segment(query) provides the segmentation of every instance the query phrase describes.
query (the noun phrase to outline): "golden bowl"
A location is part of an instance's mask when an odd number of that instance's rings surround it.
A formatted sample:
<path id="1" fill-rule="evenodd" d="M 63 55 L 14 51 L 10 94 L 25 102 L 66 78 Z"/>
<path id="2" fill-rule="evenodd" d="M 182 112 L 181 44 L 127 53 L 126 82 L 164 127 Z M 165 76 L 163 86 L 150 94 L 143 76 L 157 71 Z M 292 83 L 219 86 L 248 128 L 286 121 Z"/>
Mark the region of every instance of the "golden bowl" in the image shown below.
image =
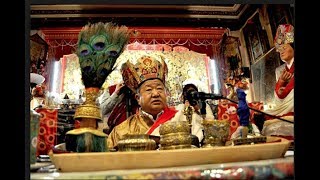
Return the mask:
<path id="1" fill-rule="evenodd" d="M 183 132 L 190 133 L 190 126 L 188 122 L 189 121 L 170 121 L 160 125 L 159 130 L 160 135 L 164 135 L 172 133 L 176 133 Z"/>
<path id="2" fill-rule="evenodd" d="M 154 150 L 157 148 L 156 143 L 153 139 L 150 139 L 148 134 L 128 134 L 124 136 L 124 139 L 120 140 L 118 143 L 118 151 L 141 151 Z"/>
<path id="3" fill-rule="evenodd" d="M 192 140 L 191 137 L 190 133 L 182 132 L 178 133 L 172 133 L 160 136 L 160 142 L 161 146 L 165 146 L 180 145 L 191 145 Z"/>

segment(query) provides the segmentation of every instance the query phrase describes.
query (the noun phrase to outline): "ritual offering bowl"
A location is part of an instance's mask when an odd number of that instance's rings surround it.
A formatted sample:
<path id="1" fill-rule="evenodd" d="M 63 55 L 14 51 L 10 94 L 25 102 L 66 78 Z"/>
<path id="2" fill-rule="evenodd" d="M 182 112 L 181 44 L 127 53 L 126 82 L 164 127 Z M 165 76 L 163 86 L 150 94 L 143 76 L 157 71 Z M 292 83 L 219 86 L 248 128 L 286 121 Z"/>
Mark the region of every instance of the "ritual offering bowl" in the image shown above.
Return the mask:
<path id="1" fill-rule="evenodd" d="M 118 151 L 141 151 L 154 150 L 157 148 L 155 140 L 151 139 L 150 139 L 148 134 L 128 134 L 124 136 L 124 139 L 120 140 L 118 143 Z"/>
<path id="2" fill-rule="evenodd" d="M 225 146 L 225 144 L 227 140 L 229 135 L 229 131 L 230 123 L 228 120 L 221 120 L 205 119 L 202 124 L 204 128 L 204 146 L 202 146 L 203 148 L 210 147 L 221 146 Z"/>
<path id="3" fill-rule="evenodd" d="M 191 148 L 192 137 L 191 136 L 190 130 L 190 126 L 188 121 L 170 121 L 161 125 L 159 129 L 160 137 L 160 150 L 177 149 Z"/>
<path id="4" fill-rule="evenodd" d="M 164 135 L 172 133 L 176 133 L 183 132 L 190 133 L 190 126 L 188 122 L 186 121 L 170 121 L 160 125 L 159 131 L 160 135 Z"/>
<path id="5" fill-rule="evenodd" d="M 182 132 L 178 133 L 172 133 L 160 136 L 160 142 L 161 146 L 165 146 L 182 145 L 187 145 L 191 144 L 191 137 L 190 133 Z"/>

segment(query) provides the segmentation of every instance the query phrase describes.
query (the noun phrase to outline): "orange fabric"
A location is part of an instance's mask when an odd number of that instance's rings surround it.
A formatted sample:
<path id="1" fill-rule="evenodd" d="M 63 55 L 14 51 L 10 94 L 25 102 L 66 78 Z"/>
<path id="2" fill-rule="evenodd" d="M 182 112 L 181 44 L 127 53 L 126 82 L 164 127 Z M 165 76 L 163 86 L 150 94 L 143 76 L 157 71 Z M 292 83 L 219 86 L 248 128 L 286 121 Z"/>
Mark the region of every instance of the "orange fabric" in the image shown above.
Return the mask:
<path id="1" fill-rule="evenodd" d="M 217 116 L 218 114 L 218 120 L 229 120 L 230 124 L 229 138 L 229 140 L 231 136 L 236 130 L 239 126 L 240 125 L 239 118 L 237 114 L 237 109 L 238 105 L 236 103 L 228 102 L 222 102 L 220 101 L 218 105 L 218 111 Z M 263 110 L 263 103 L 261 102 L 252 102 L 247 105 L 251 108 L 259 110 Z M 251 123 L 255 123 L 253 119 L 255 111 L 250 109 L 250 121 Z M 234 111 L 229 111 L 228 113 L 228 109 L 234 109 Z M 235 108 L 232 108 L 233 107 Z"/>
<path id="2" fill-rule="evenodd" d="M 54 145 L 56 145 L 57 139 L 56 137 L 57 133 L 57 127 L 58 111 L 57 109 L 53 109 L 40 108 L 35 110 L 40 114 L 40 119 L 38 136 L 37 143 L 37 150 L 36 155 L 47 155 Z"/>

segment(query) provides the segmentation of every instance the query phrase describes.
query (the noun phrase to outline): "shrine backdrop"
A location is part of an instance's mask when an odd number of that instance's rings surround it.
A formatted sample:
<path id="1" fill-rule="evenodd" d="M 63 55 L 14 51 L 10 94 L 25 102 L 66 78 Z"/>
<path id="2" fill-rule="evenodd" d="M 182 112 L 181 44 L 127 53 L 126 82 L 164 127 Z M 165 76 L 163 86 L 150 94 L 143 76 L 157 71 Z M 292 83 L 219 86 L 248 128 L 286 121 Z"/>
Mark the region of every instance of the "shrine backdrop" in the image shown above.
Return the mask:
<path id="1" fill-rule="evenodd" d="M 131 34 L 130 43 L 127 48 L 128 52 L 135 49 L 137 53 L 123 54 L 124 57 L 134 55 L 134 57 L 128 58 L 131 60 L 145 53 L 149 55 L 156 56 L 162 54 L 167 58 L 169 65 L 171 60 L 174 60 L 170 67 L 173 69 L 181 65 L 184 69 L 177 71 L 173 70 L 173 74 L 169 75 L 169 87 L 171 90 L 173 98 L 176 99 L 180 86 L 177 82 L 179 80 L 181 84 L 183 80 L 181 78 L 196 77 L 200 82 L 206 91 L 209 90 L 210 83 L 210 72 L 208 72 L 208 61 L 215 59 L 220 67 L 224 62 L 220 54 L 222 38 L 228 31 L 228 29 L 220 28 L 177 28 L 139 27 L 129 27 Z M 41 29 L 46 41 L 49 45 L 48 56 L 48 61 L 66 61 L 65 55 L 69 55 L 75 52 L 77 45 L 78 34 L 82 27 L 76 27 L 74 28 L 59 28 Z M 219 83 L 223 85 L 223 79 L 221 78 L 225 72 L 225 70 L 221 68 L 217 68 L 217 73 L 220 76 Z M 60 62 L 61 66 L 64 66 L 63 73 L 59 75 L 64 77 L 66 73 L 70 71 L 66 67 L 66 62 Z M 65 81 L 60 86 L 60 92 L 69 91 L 65 86 Z M 109 84 L 116 83 L 112 79 Z M 52 83 L 47 85 L 51 89 Z M 119 61 L 124 62 L 121 56 Z M 198 74 L 195 76 L 189 74 L 192 73 Z M 196 70 L 191 73 L 191 69 Z M 193 62 L 189 60 L 193 58 Z M 191 64 L 200 62 L 199 64 Z M 180 79 L 176 79 L 177 75 Z"/>
<path id="2" fill-rule="evenodd" d="M 163 56 L 168 66 L 168 77 L 166 83 L 170 96 L 169 103 L 175 104 L 179 102 L 182 90 L 182 83 L 186 80 L 191 79 L 198 83 L 199 91 L 210 92 L 209 84 L 211 84 L 209 76 L 210 74 L 208 66 L 208 62 L 210 59 L 206 54 L 202 54 L 179 47 L 179 51 L 170 51 L 148 50 L 125 50 L 119 57 L 116 62 L 117 68 L 112 72 L 103 85 L 103 89 L 122 81 L 122 77 L 120 71 L 121 65 L 128 60 L 132 63 L 136 63 L 136 60 L 142 56 L 147 55 L 155 58 L 159 61 L 161 56 Z M 70 99 L 77 99 L 85 86 L 82 85 L 78 57 L 74 54 L 70 54 L 68 55 L 64 55 L 60 64 L 61 80 L 57 82 L 59 87 L 60 98 L 67 94 Z"/>

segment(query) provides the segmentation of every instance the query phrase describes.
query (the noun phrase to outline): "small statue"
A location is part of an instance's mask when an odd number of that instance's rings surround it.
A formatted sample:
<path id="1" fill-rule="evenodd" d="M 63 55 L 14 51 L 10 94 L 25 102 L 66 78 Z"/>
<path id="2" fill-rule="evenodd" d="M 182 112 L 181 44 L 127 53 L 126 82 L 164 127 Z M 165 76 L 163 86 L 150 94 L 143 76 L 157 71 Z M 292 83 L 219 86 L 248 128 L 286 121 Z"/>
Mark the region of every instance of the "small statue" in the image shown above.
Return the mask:
<path id="1" fill-rule="evenodd" d="M 230 84 L 225 85 L 227 86 L 227 90 L 229 90 L 229 95 L 228 93 L 227 98 L 232 100 L 235 99 L 236 94 L 235 91 L 234 86 Z"/>
<path id="2" fill-rule="evenodd" d="M 240 82 L 238 83 L 237 84 L 237 90 L 236 88 L 237 96 L 239 101 L 238 104 L 237 113 L 239 117 L 240 125 L 240 132 L 241 138 L 246 138 L 248 134 L 248 131 L 250 112 L 246 99 L 246 92 L 245 94 L 244 90 L 248 89 L 247 84 L 246 82 Z"/>
<path id="3" fill-rule="evenodd" d="M 190 102 L 186 102 L 185 108 L 183 112 L 186 117 L 187 121 L 188 119 L 189 125 L 191 128 L 192 121 L 192 117 L 194 110 L 194 108 L 188 103 Z"/>
<path id="4" fill-rule="evenodd" d="M 232 76 L 231 76 L 227 78 L 225 84 L 225 86 L 228 91 L 228 93 L 227 98 L 233 100 L 237 101 L 235 100 L 237 100 L 235 89 L 236 85 L 236 78 L 235 78 Z"/>
<path id="5" fill-rule="evenodd" d="M 192 134 L 192 118 L 193 114 L 195 111 L 194 107 L 190 104 L 188 100 L 186 100 L 185 103 L 185 107 L 183 111 L 184 115 L 185 115 L 188 122 L 190 128 L 191 144 L 197 147 L 201 147 L 200 146 L 199 138 L 195 135 Z"/>

